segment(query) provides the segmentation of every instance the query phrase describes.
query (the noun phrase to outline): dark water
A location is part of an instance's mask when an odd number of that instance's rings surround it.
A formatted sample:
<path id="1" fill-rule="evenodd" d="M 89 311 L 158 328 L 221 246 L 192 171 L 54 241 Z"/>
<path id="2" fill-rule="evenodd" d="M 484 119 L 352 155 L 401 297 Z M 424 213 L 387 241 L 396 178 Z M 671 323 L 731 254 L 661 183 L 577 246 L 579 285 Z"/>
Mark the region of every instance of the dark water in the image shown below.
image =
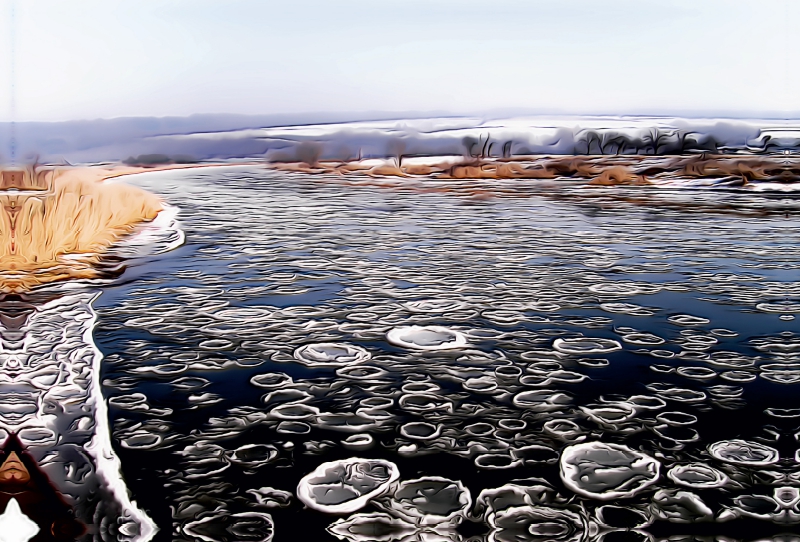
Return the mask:
<path id="1" fill-rule="evenodd" d="M 104 356 L 101 379 L 114 443 L 131 496 L 158 525 L 157 540 L 402 540 L 406 541 L 627 540 L 790 540 L 800 521 L 800 348 L 797 211 L 791 197 L 714 192 L 659 192 L 652 189 L 588 189 L 507 183 L 515 192 L 493 198 L 476 198 L 446 190 L 454 185 L 417 182 L 404 189 L 341 183 L 241 167 L 155 173 L 129 178 L 179 208 L 186 245 L 129 271 L 93 303 L 99 316 L 93 338 Z"/>

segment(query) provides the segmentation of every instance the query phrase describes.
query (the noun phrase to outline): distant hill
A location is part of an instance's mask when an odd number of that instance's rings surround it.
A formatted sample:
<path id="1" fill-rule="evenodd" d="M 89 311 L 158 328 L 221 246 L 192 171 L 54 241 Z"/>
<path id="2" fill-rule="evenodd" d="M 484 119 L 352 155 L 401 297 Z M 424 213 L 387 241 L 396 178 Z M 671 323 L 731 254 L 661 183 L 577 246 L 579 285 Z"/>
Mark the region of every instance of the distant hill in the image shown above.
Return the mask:
<path id="1" fill-rule="evenodd" d="M 390 118 L 392 113 L 368 112 L 363 114 L 343 113 L 316 113 L 264 115 L 203 114 L 184 117 L 130 117 L 57 122 L 17 122 L 14 127 L 16 138 L 16 154 L 19 162 L 25 162 L 38 156 L 41 161 L 56 162 L 63 160 L 72 162 L 121 161 L 133 155 L 164 154 L 164 141 L 148 142 L 149 137 L 222 132 L 256 128 L 325 123 L 336 123 Z M 260 154 L 265 151 L 264 145 L 257 145 L 243 143 L 234 149 L 225 146 L 199 145 L 196 156 L 191 152 L 184 153 L 198 159 L 221 158 L 230 158 Z M 10 161 L 12 125 L 8 122 L 0 122 L 0 164 Z"/>
<path id="2" fill-rule="evenodd" d="M 141 117 L 58 122 L 24 122 L 15 124 L 17 163 L 31 162 L 37 155 L 40 162 L 57 163 L 64 161 L 75 163 L 115 161 L 142 164 L 262 157 L 275 161 L 299 160 L 301 154 L 311 152 L 322 159 L 352 160 L 357 158 L 441 155 L 489 156 L 498 157 L 525 154 L 634 154 L 647 155 L 713 153 L 773 153 L 792 154 L 800 152 L 800 130 L 791 121 L 639 117 L 515 117 L 500 119 L 457 117 L 405 116 L 401 119 L 390 113 L 373 112 L 360 114 L 315 113 L 255 116 L 235 115 L 196 115 L 188 117 Z M 0 162 L 9 163 L 12 131 L 10 123 L 0 123 Z"/>

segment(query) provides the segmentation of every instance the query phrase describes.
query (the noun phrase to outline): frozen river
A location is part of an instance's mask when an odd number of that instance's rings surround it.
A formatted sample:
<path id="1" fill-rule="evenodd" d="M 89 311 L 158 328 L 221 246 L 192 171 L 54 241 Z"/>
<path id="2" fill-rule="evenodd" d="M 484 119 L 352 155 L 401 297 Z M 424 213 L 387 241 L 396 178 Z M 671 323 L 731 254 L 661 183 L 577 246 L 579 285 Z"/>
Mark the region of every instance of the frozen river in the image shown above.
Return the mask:
<path id="1" fill-rule="evenodd" d="M 779 195 L 644 188 L 612 189 L 507 181 L 456 191 L 457 182 L 355 182 L 285 174 L 254 167 L 224 167 L 150 173 L 126 178 L 175 205 L 186 242 L 182 247 L 131 268 L 92 303 L 97 316 L 93 339 L 103 356 L 99 383 L 107 401 L 111 440 L 133 501 L 157 527 L 156 540 L 255 541 L 335 540 L 372 541 L 658 540 L 680 535 L 726 535 L 731 540 L 775 537 L 800 525 L 800 323 L 800 225 L 795 201 Z"/>

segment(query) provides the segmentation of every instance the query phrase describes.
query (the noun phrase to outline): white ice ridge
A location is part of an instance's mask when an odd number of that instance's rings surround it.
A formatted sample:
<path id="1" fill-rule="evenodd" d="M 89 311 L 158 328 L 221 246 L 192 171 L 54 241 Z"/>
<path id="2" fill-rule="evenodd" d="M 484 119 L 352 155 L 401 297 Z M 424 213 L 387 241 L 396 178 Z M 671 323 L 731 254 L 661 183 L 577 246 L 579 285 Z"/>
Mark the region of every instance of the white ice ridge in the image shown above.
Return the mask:
<path id="1" fill-rule="evenodd" d="M 119 458 L 112 448 L 108 418 L 107 404 L 103 399 L 99 376 L 101 372 L 102 354 L 93 341 L 93 331 L 97 318 L 96 313 L 90 303 L 98 297 L 99 293 L 92 297 L 87 307 L 91 315 L 91 319 L 83 335 L 84 341 L 89 345 L 93 354 L 92 365 L 91 394 L 91 403 L 95 408 L 95 433 L 89 443 L 83 447 L 92 455 L 96 463 L 97 474 L 104 480 L 114 497 L 123 508 L 123 517 L 133 519 L 138 525 L 138 529 L 133 530 L 134 535 L 130 540 L 134 542 L 146 542 L 152 539 L 158 529 L 153 521 L 130 498 L 129 493 L 121 474 L 121 464 Z"/>
<path id="2" fill-rule="evenodd" d="M 177 218 L 179 211 L 178 207 L 162 204 L 163 208 L 153 220 L 137 227 L 133 234 L 119 241 L 108 251 L 112 255 L 125 258 L 135 258 L 152 256 L 168 252 L 182 245 L 185 241 L 185 235 Z"/>
<path id="3" fill-rule="evenodd" d="M 110 516 L 113 524 L 120 524 L 121 540 L 128 542 L 147 542 L 157 530 L 151 519 L 131 500 L 121 475 L 119 459 L 112 448 L 106 404 L 103 398 L 99 378 L 102 354 L 93 342 L 93 329 L 98 318 L 90 303 L 100 294 L 95 290 L 79 290 L 56 298 L 35 308 L 21 327 L 9 329 L 0 325 L 0 412 L 0 439 L 16 432 L 22 443 L 59 491 L 68 496 L 73 503 L 77 519 L 90 525 Z"/>

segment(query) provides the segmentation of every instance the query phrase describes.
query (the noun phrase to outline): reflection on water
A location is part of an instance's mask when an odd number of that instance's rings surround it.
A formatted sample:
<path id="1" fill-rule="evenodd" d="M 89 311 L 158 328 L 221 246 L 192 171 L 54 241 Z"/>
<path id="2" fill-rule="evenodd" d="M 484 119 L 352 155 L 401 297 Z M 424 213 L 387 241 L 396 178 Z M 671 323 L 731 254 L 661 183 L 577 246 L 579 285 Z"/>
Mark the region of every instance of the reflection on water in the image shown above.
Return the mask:
<path id="1" fill-rule="evenodd" d="M 74 293 L 29 300 L 19 296 L 5 296 L 0 307 L 0 424 L 5 439 L 3 464 L 0 468 L 0 503 L 7 513 L 19 504 L 20 521 L 5 520 L 4 526 L 15 525 L 21 537 L 8 540 L 27 540 L 38 532 L 36 540 L 72 540 L 77 537 L 92 536 L 104 540 L 138 540 L 150 538 L 154 528 L 150 520 L 130 499 L 120 473 L 119 461 L 111 445 L 105 404 L 97 377 L 102 357 L 92 340 L 92 330 L 97 317 L 90 304 L 99 292 L 85 290 Z M 25 521 L 34 521 L 39 530 L 26 531 Z"/>
<path id="2" fill-rule="evenodd" d="M 137 264 L 99 296 L 82 289 L 41 303 L 7 332 L 16 361 L 3 361 L 20 382 L 8 388 L 3 428 L 18 435 L 84 524 L 85 511 L 101 502 L 123 536 L 174 540 L 233 541 L 292 540 L 406 541 L 787 540 L 800 521 L 800 356 L 800 283 L 796 278 L 799 224 L 792 214 L 793 202 L 764 195 L 620 189 L 597 191 L 566 187 L 552 197 L 534 184 L 515 184 L 515 196 L 477 201 L 452 192 L 349 186 L 252 168 L 160 172 L 130 179 L 179 207 L 187 245 L 148 263 Z M 73 367 L 33 374 L 37 367 Z M 101 437 L 108 418 L 111 440 Z M 148 517 L 159 529 L 147 534 Z M 647 197 L 646 207 L 629 200 Z"/>

